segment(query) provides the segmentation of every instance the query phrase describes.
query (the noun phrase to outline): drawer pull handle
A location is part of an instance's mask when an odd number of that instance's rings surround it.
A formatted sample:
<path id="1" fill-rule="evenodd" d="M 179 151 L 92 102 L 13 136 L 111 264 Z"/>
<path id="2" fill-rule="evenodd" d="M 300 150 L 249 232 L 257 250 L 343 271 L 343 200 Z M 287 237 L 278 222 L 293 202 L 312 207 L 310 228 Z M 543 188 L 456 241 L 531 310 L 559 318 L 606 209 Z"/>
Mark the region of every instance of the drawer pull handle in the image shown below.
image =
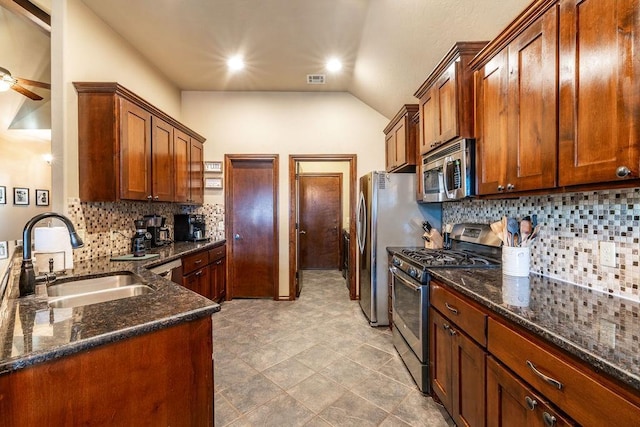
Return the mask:
<path id="1" fill-rule="evenodd" d="M 222 260 L 219 260 L 214 264 L 218 265 L 222 264 Z"/>
<path id="2" fill-rule="evenodd" d="M 454 336 L 458 333 L 457 332 L 455 329 L 451 328 L 450 327 L 449 332 L 450 336 Z"/>
<path id="3" fill-rule="evenodd" d="M 196 271 L 195 276 L 199 276 L 198 277 L 202 275 L 203 273 L 203 271 L 201 270 L 197 272 Z"/>
<path id="4" fill-rule="evenodd" d="M 546 426 L 551 427 L 555 426 L 557 421 L 556 417 L 552 415 L 547 412 L 544 412 L 542 416 L 544 422 Z"/>
<path id="5" fill-rule="evenodd" d="M 198 264 L 202 263 L 202 259 L 199 259 L 197 260 L 193 263 Z"/>
<path id="6" fill-rule="evenodd" d="M 533 411 L 537 405 L 537 401 L 534 399 L 528 396 L 525 396 L 525 401 L 527 406 L 529 410 Z"/>
<path id="7" fill-rule="evenodd" d="M 456 315 L 458 315 L 458 310 L 454 307 L 450 305 L 446 302 L 445 301 L 445 305 L 447 309 Z"/>
<path id="8" fill-rule="evenodd" d="M 443 324 L 443 329 L 445 330 L 449 330 L 450 328 L 451 327 L 447 324 Z"/>
<path id="9" fill-rule="evenodd" d="M 560 382 L 546 375 L 539 371 L 531 361 L 527 360 L 526 363 L 529 368 L 538 376 L 546 382 L 552 386 L 558 388 L 556 389 L 560 390 L 563 388 L 563 384 Z"/>

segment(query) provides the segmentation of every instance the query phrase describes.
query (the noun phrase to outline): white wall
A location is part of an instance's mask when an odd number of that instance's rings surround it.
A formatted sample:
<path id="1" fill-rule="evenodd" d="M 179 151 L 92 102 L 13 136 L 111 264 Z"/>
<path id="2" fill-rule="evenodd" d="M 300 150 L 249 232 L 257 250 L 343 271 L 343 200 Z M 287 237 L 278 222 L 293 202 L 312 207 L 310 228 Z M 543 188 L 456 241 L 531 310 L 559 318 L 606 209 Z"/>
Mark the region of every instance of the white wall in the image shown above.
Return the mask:
<path id="1" fill-rule="evenodd" d="M 145 99 L 170 115 L 179 120 L 181 106 L 180 91 L 172 84 L 155 68 L 149 64 L 141 53 L 132 48 L 128 42 L 110 28 L 79 0 L 53 0 L 52 14 L 52 150 L 55 158 L 60 159 L 53 171 L 53 181 L 56 192 L 54 199 L 56 206 L 65 209 L 69 197 L 77 197 L 79 192 L 78 180 L 77 131 L 77 95 L 72 83 L 76 81 L 96 81 L 117 82 Z"/>
<path id="2" fill-rule="evenodd" d="M 288 222 L 289 202 L 288 163 L 290 154 L 357 154 L 357 176 L 374 169 L 384 169 L 385 150 L 383 130 L 388 123 L 386 118 L 348 93 L 252 92 L 183 92 L 182 118 L 207 139 L 204 148 L 205 161 L 222 161 L 225 154 L 279 154 L 279 210 L 280 296 L 288 295 Z M 224 203 L 224 190 L 206 190 L 205 203 Z"/>

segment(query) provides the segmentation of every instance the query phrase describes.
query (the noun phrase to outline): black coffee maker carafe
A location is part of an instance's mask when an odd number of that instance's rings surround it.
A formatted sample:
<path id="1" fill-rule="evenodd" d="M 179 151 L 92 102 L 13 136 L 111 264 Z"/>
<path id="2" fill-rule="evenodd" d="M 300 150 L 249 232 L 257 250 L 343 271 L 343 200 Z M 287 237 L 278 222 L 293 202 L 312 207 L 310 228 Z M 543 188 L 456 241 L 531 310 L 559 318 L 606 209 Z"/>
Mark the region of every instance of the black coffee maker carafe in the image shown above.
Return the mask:
<path id="1" fill-rule="evenodd" d="M 134 257 L 141 257 L 146 254 L 147 236 L 148 233 L 146 228 L 146 224 L 143 219 L 139 219 L 134 221 L 135 226 L 136 230 L 132 238 L 131 243 L 131 250 Z"/>

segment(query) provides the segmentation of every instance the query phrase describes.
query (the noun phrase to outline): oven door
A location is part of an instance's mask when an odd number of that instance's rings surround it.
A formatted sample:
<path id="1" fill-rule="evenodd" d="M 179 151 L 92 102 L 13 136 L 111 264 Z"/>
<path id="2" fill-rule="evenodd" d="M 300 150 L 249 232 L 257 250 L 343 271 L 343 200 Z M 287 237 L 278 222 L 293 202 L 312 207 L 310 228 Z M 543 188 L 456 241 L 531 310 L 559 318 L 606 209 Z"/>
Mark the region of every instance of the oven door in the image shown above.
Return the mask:
<path id="1" fill-rule="evenodd" d="M 393 322 L 397 329 L 415 354 L 422 363 L 427 363 L 428 359 L 428 345 L 427 345 L 429 286 L 427 285 L 422 285 L 400 270 L 395 267 L 390 268 L 392 275 L 392 292 Z"/>

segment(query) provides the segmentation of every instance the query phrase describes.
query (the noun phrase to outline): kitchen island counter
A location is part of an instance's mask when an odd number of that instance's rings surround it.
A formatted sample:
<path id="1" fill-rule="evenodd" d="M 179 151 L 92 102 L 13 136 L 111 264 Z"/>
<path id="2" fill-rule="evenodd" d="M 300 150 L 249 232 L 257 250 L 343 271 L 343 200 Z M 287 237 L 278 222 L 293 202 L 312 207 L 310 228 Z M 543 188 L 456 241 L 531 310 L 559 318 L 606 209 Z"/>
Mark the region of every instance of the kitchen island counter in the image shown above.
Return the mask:
<path id="1" fill-rule="evenodd" d="M 160 256 L 142 261 L 112 262 L 109 257 L 94 258 L 75 263 L 73 271 L 65 277 L 101 275 L 120 272 L 132 273 L 141 277 L 154 291 L 138 296 L 73 308 L 49 308 L 44 284 L 36 285 L 36 295 L 19 298 L 18 284 L 22 249 L 18 246 L 4 276 L 6 287 L 0 308 L 0 374 L 5 374 L 36 364 L 57 359 L 89 349 L 155 331 L 210 315 L 220 310 L 220 305 L 151 272 L 149 268 L 177 259 L 194 252 L 223 245 L 225 240 L 210 242 L 181 242 L 147 251 Z"/>

